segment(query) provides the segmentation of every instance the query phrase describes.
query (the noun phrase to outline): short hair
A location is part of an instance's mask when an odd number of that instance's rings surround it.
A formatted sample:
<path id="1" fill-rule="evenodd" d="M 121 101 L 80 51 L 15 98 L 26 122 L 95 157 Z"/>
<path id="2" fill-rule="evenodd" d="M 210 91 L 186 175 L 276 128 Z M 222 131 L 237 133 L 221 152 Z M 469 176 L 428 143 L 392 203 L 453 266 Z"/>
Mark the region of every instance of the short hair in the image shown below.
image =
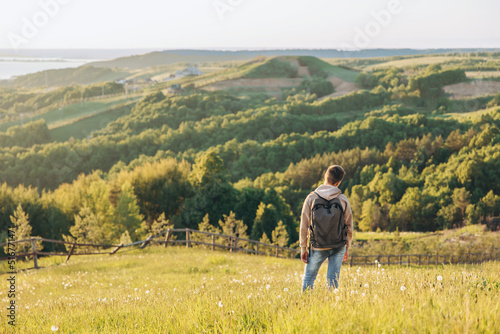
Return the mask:
<path id="1" fill-rule="evenodd" d="M 325 173 L 325 183 L 333 185 L 334 184 L 343 180 L 345 173 L 344 169 L 340 166 L 338 165 L 333 165 L 329 167 Z"/>

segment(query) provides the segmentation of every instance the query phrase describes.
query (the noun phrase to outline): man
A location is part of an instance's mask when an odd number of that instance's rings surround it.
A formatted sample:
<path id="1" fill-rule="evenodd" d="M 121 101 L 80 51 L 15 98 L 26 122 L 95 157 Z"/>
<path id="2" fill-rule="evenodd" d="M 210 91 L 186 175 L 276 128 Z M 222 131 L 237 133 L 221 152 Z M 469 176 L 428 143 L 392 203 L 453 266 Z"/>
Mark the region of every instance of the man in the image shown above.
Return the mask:
<path id="1" fill-rule="evenodd" d="M 338 281 L 342 262 L 347 261 L 349 248 L 351 244 L 353 227 L 352 214 L 349 202 L 346 196 L 342 194 L 338 187 L 342 181 L 345 175 L 343 168 L 337 165 L 334 165 L 329 167 L 325 173 L 324 184 L 320 186 L 313 192 L 308 195 L 304 202 L 301 215 L 300 232 L 301 261 L 306 263 L 304 273 L 302 290 L 312 289 L 318 272 L 324 260 L 328 258 L 327 283 L 328 287 L 338 287 Z M 327 219 L 336 220 L 333 224 L 343 226 L 347 231 L 342 231 L 343 236 L 328 245 L 335 247 L 321 247 L 321 244 L 329 244 L 319 240 L 324 240 L 329 236 L 319 236 L 321 230 L 318 229 L 315 236 L 311 228 L 310 228 L 314 218 L 318 222 L 321 218 L 319 213 L 313 214 L 314 209 L 327 210 L 330 214 L 333 209 L 324 204 L 339 203 L 342 208 L 338 207 L 339 214 L 332 218 Z M 311 244 L 311 253 L 310 255 L 307 248 L 308 238 Z M 337 234 L 336 229 L 329 233 Z"/>

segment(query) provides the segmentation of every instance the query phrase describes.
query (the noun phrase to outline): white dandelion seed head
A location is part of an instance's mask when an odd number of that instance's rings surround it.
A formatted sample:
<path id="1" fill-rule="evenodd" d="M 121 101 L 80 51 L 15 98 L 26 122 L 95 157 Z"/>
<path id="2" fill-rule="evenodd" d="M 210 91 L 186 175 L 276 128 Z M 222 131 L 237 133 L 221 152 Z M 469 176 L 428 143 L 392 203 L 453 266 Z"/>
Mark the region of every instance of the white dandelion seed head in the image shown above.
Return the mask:
<path id="1" fill-rule="evenodd" d="M 284 292 L 288 292 L 288 288 L 284 288 Z"/>
<path id="2" fill-rule="evenodd" d="M 332 291 L 336 294 L 338 294 L 339 293 L 339 289 L 337 288 L 336 288 Z"/>
<path id="3" fill-rule="evenodd" d="M 223 307 L 223 305 L 222 301 L 219 301 L 218 305 L 219 307 Z"/>
<path id="4" fill-rule="evenodd" d="M 269 290 L 271 286 L 268 284 L 266 286 L 267 291 L 268 290 Z"/>
<path id="5" fill-rule="evenodd" d="M 367 282 L 364 286 L 365 288 L 369 288 L 369 284 Z"/>
<path id="6" fill-rule="evenodd" d="M 443 279 L 443 277 L 439 275 L 438 277 L 437 275 L 437 280 L 441 282 Z"/>
<path id="7" fill-rule="evenodd" d="M 59 328 L 57 326 L 53 325 L 52 324 L 51 329 L 53 332 L 58 331 Z"/>
<path id="8" fill-rule="evenodd" d="M 362 293 L 361 296 L 364 297 L 365 297 L 365 293 Z"/>
<path id="9" fill-rule="evenodd" d="M 340 297 L 338 296 L 336 296 L 336 301 L 339 301 L 340 299 Z"/>
<path id="10" fill-rule="evenodd" d="M 406 289 L 406 287 L 405 286 L 401 286 L 400 290 L 403 291 L 407 290 Z"/>

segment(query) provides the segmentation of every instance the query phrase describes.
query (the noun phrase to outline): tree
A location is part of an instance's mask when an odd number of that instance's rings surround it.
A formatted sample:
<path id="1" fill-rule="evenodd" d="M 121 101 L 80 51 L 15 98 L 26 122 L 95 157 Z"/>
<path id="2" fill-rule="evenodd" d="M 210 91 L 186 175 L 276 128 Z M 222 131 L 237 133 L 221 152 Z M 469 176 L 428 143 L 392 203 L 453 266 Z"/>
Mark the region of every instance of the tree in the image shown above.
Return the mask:
<path id="1" fill-rule="evenodd" d="M 246 232 L 248 227 L 244 223 L 242 220 L 237 220 L 234 213 L 230 211 L 229 215 L 223 215 L 223 219 L 219 220 L 219 225 L 222 229 L 222 234 L 234 236 L 241 238 L 249 238 Z"/>
<path id="2" fill-rule="evenodd" d="M 10 217 L 11 222 L 13 227 L 9 232 L 9 237 L 13 235 L 13 241 L 16 241 L 28 239 L 32 236 L 32 227 L 29 221 L 29 215 L 26 213 L 24 211 L 21 204 L 19 204 L 16 209 Z M 21 243 L 16 243 L 14 247 L 16 254 L 26 253 L 30 250 L 32 246 L 30 242 L 25 242 Z M 41 251 L 43 247 L 40 241 L 37 241 L 36 245 L 37 251 Z M 7 253 L 9 249 L 7 245 L 4 248 L 5 253 Z"/>
<path id="3" fill-rule="evenodd" d="M 265 204 L 261 202 L 258 208 L 256 214 L 256 218 L 252 230 L 251 235 L 251 239 L 256 240 L 262 237 L 264 233 L 267 235 L 272 235 L 272 231 L 273 231 L 277 224 L 278 218 L 278 214 L 274 205 L 270 204 Z"/>
<path id="4" fill-rule="evenodd" d="M 140 213 L 140 209 L 137 203 L 137 199 L 133 191 L 133 188 L 130 183 L 126 182 L 121 186 L 121 192 L 118 196 L 115 212 L 115 223 L 121 233 L 127 232 L 130 238 L 134 241 L 138 241 L 138 230 L 141 226 L 141 222 L 143 221 L 143 217 Z"/>
<path id="5" fill-rule="evenodd" d="M 455 188 L 453 191 L 452 198 L 454 205 L 460 210 L 460 214 L 463 219 L 465 216 L 465 211 L 467 207 L 470 203 L 470 193 L 464 188 Z"/>
<path id="6" fill-rule="evenodd" d="M 289 239 L 288 233 L 286 227 L 281 220 L 280 220 L 275 228 L 272 233 L 272 240 L 273 244 L 278 245 L 281 247 L 284 247 L 288 245 Z"/>
<path id="7" fill-rule="evenodd" d="M 105 226 L 103 223 L 103 217 L 102 213 L 94 213 L 89 207 L 84 206 L 75 217 L 75 224 L 70 227 L 70 236 L 63 235 L 64 240 L 69 242 L 73 241 L 79 243 L 90 243 L 99 244 L 116 241 L 109 237 L 115 233 L 110 233 L 109 226 Z"/>

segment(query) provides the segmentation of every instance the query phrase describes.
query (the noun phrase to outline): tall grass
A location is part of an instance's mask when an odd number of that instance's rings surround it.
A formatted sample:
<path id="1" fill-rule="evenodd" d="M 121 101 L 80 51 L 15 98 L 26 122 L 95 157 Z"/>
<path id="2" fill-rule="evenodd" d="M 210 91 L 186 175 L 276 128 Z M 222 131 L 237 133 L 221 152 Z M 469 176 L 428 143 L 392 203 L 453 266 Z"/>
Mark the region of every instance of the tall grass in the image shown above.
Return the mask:
<path id="1" fill-rule="evenodd" d="M 40 264 L 48 267 L 35 271 L 25 271 L 17 274 L 18 303 L 19 307 L 17 333 L 50 333 L 52 327 L 61 333 L 323 333 L 347 332 L 404 333 L 460 333 L 473 332 L 496 333 L 500 332 L 500 287 L 500 263 L 493 263 L 471 266 L 444 266 L 424 268 L 373 267 L 359 268 L 342 267 L 339 290 L 328 290 L 325 286 L 326 265 L 321 269 L 313 291 L 303 294 L 300 289 L 303 264 L 297 260 L 284 259 L 171 247 L 154 247 L 146 250 L 129 252 L 113 256 L 85 257 L 73 257 L 67 265 L 49 258 L 42 259 Z M 0 332 L 11 332 L 3 311 Z M 8 299 L 4 288 L 0 295 L 3 305 L 7 305 Z M 1 275 L 0 280 L 5 281 L 7 275 Z"/>

